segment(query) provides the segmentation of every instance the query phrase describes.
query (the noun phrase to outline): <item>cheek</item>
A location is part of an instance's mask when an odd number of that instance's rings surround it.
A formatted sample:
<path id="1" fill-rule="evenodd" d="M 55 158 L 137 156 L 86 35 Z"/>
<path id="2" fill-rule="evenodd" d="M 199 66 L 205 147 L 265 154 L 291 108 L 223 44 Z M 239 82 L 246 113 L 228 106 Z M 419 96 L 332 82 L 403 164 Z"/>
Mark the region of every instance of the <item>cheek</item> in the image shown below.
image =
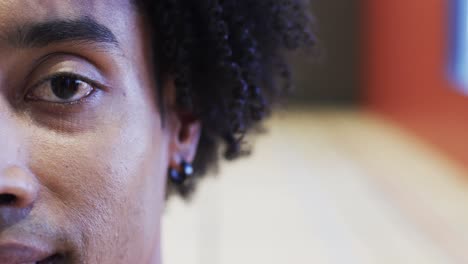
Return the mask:
<path id="1" fill-rule="evenodd" d="M 144 253 L 140 251 L 156 242 L 158 230 L 159 216 L 163 206 L 164 198 L 166 153 L 167 143 L 157 121 L 151 122 L 127 119 L 129 122 L 122 121 L 118 124 L 101 128 L 91 133 L 71 136 L 58 134 L 52 136 L 50 131 L 45 130 L 35 133 L 35 141 L 34 148 L 31 152 L 32 162 L 31 168 L 44 186 L 40 202 L 45 206 L 54 206 L 53 210 L 62 210 L 67 216 L 68 222 L 66 226 L 75 229 L 75 233 L 79 233 L 86 245 L 81 245 L 89 255 L 100 255 L 100 251 L 93 253 L 93 244 L 103 251 L 103 244 L 114 252 L 120 252 L 115 248 L 122 248 L 121 252 Z M 133 250 L 128 249 L 127 241 L 132 241 L 131 247 L 141 249 Z M 126 256 L 134 260 L 134 256 Z"/>

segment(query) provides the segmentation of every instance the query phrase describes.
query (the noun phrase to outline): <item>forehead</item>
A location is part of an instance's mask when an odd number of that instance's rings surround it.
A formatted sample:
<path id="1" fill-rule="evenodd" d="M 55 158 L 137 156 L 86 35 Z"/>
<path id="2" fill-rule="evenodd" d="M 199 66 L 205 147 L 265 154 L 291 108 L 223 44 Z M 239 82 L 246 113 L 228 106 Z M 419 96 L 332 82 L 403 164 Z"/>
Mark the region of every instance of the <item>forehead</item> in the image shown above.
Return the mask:
<path id="1" fill-rule="evenodd" d="M 131 12 L 135 12 L 130 0 L 0 0 L 0 32 L 4 31 L 15 25 L 21 25 L 25 23 L 43 22 L 56 19 L 71 19 L 84 16 L 92 17 L 96 20 L 104 24 L 114 25 L 114 28 L 126 23 L 122 19 L 130 16 Z"/>

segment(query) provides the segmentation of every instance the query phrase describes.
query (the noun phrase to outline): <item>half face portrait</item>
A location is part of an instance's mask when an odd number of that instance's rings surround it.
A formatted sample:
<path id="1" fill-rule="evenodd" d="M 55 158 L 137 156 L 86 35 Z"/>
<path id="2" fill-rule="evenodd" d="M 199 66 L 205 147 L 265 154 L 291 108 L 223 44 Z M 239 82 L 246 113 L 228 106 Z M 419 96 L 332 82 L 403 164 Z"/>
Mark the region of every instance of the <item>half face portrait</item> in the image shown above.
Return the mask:
<path id="1" fill-rule="evenodd" d="M 8 264 L 37 263 L 131 263 L 160 264 L 160 223 L 166 201 L 175 195 L 189 199 L 196 185 L 207 171 L 215 171 L 218 159 L 235 159 L 247 153 L 245 146 L 246 136 L 255 130 L 269 114 L 277 98 L 285 95 L 291 85 L 285 52 L 313 45 L 314 40 L 308 27 L 309 19 L 300 1 L 276 0 L 251 1 L 247 0 L 208 0 L 204 1 L 160 0 L 0 0 L 0 263 Z"/>

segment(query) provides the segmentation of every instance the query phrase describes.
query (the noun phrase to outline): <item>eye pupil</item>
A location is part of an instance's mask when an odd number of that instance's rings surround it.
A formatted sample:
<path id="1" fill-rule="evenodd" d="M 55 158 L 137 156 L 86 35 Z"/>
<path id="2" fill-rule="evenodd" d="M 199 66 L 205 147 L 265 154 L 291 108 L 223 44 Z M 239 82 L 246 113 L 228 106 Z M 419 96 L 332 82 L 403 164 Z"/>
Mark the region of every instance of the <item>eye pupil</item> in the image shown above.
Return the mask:
<path id="1" fill-rule="evenodd" d="M 51 80 L 51 88 L 54 94 L 59 98 L 65 100 L 72 98 L 77 92 L 79 88 L 81 81 L 75 78 L 71 77 L 65 77 L 61 76 L 63 77 L 57 77 Z"/>

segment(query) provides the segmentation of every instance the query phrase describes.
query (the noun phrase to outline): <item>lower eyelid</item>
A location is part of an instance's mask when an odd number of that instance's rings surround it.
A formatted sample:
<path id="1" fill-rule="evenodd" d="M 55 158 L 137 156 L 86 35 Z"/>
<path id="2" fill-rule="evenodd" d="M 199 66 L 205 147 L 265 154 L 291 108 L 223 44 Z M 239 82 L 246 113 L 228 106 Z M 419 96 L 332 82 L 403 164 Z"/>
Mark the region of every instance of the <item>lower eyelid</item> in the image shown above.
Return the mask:
<path id="1" fill-rule="evenodd" d="M 54 130 L 58 132 L 69 133 L 81 132 L 94 129 L 106 110 L 107 109 L 102 107 L 105 102 L 105 97 L 103 91 L 96 88 L 90 95 L 80 100 L 69 103 L 53 103 L 41 101 L 34 101 L 26 104 L 23 112 L 35 125 L 47 129 Z"/>

